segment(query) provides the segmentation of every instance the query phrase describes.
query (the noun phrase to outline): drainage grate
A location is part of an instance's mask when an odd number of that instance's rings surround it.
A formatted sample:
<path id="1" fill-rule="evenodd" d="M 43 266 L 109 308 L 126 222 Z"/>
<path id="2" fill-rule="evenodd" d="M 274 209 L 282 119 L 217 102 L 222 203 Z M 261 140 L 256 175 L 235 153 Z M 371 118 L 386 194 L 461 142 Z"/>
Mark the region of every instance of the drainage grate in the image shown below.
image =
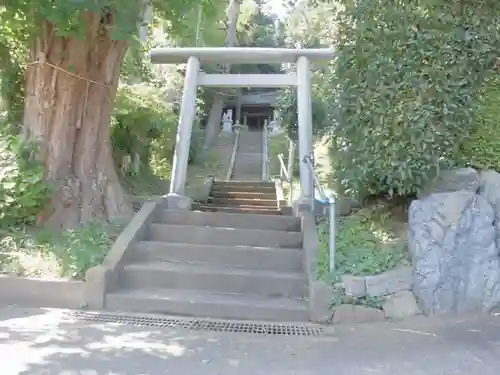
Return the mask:
<path id="1" fill-rule="evenodd" d="M 222 321 L 199 319 L 180 319 L 165 317 L 141 316 L 129 316 L 117 314 L 86 312 L 70 312 L 66 315 L 71 319 L 110 323 L 126 324 L 141 327 L 180 328 L 195 330 L 201 330 L 217 332 L 224 332 L 241 333 L 265 335 L 305 336 L 318 336 L 323 334 L 323 328 L 304 324 L 265 323 L 261 323 Z"/>

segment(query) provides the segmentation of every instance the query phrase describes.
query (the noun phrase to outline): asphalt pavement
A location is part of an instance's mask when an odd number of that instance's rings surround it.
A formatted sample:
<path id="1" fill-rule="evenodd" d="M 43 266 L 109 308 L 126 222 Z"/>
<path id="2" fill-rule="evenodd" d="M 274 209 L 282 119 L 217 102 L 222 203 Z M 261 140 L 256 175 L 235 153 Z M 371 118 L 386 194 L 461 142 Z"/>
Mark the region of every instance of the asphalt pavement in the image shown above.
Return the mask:
<path id="1" fill-rule="evenodd" d="M 0 309 L 0 375 L 28 375 L 160 375 L 164 374 L 181 375 L 307 375 L 311 374 L 354 375 L 452 375 L 500 375 L 500 316 L 480 316 L 427 318 L 419 317 L 397 323 L 358 324 L 351 326 L 340 326 L 328 329 L 326 335 L 313 337 L 270 336 L 147 327 L 113 323 L 91 322 L 68 318 L 68 311 L 6 307 Z"/>

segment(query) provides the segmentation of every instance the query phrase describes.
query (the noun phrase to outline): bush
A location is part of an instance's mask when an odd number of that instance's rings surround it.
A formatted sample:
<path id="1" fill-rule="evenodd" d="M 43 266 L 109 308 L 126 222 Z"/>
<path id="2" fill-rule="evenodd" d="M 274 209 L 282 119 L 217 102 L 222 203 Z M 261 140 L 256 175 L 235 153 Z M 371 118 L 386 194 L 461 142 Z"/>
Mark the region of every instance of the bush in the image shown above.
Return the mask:
<path id="1" fill-rule="evenodd" d="M 444 2 L 395 2 L 387 0 L 369 0 L 361 2 L 348 2 L 339 19 L 338 57 L 333 65 L 335 72 L 331 77 L 333 111 L 336 120 L 334 150 L 335 165 L 340 182 L 345 189 L 363 196 L 387 193 L 391 195 L 410 195 L 418 192 L 423 183 L 438 173 L 442 163 L 453 159 L 460 141 L 472 131 L 473 98 L 487 76 L 498 55 L 498 33 L 497 26 L 498 5 L 493 2 L 463 3 L 450 5 Z"/>
<path id="2" fill-rule="evenodd" d="M 486 86 L 484 94 L 478 98 L 478 110 L 476 114 L 474 127 L 471 135 L 467 140 L 462 143 L 456 160 L 463 165 L 471 166 L 478 169 L 492 169 L 500 172 L 500 81 L 500 77 L 495 77 Z"/>
<path id="3" fill-rule="evenodd" d="M 33 158 L 36 153 L 36 145 L 22 143 L 19 138 L 10 136 L 8 137 L 0 137 L 0 228 L 6 228 L 20 224 L 31 224 L 35 222 L 38 214 L 49 200 L 50 196 L 50 190 L 43 180 L 44 172 L 43 166 Z"/>

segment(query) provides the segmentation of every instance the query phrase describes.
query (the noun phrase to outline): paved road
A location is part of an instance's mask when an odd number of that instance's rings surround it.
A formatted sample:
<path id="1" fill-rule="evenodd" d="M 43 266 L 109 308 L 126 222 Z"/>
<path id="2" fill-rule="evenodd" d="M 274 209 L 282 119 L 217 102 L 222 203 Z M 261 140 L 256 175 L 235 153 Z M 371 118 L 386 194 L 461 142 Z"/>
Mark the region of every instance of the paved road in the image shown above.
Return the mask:
<path id="1" fill-rule="evenodd" d="M 189 331 L 180 329 L 140 328 L 132 326 L 66 320 L 61 310 L 26 309 L 7 307 L 0 310 L 0 375 L 28 374 L 33 375 L 160 375 L 164 374 L 185 375 L 310 375 L 334 374 L 339 375 L 449 375 L 453 374 L 474 375 L 500 374 L 500 316 L 436 319 L 419 318 L 399 324 L 361 324 L 350 327 L 340 327 L 327 337 L 266 337 L 237 334 Z"/>

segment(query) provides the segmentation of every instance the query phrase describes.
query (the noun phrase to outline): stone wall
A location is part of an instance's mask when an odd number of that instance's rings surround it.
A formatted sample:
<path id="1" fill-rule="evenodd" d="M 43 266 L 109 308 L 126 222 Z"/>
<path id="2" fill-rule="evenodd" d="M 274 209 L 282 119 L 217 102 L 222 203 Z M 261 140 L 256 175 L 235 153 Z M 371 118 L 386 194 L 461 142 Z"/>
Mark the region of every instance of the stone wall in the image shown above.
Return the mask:
<path id="1" fill-rule="evenodd" d="M 345 300 L 354 302 L 356 298 L 364 297 L 384 299 L 382 310 L 375 308 L 359 305 L 352 303 L 345 303 L 334 308 L 333 323 L 355 323 L 371 321 L 392 320 L 398 320 L 410 316 L 416 315 L 420 313 L 420 309 L 418 307 L 412 291 L 412 268 L 403 266 L 378 275 L 368 276 L 360 276 L 344 275 L 340 286 L 343 290 L 343 294 L 346 296 Z"/>

